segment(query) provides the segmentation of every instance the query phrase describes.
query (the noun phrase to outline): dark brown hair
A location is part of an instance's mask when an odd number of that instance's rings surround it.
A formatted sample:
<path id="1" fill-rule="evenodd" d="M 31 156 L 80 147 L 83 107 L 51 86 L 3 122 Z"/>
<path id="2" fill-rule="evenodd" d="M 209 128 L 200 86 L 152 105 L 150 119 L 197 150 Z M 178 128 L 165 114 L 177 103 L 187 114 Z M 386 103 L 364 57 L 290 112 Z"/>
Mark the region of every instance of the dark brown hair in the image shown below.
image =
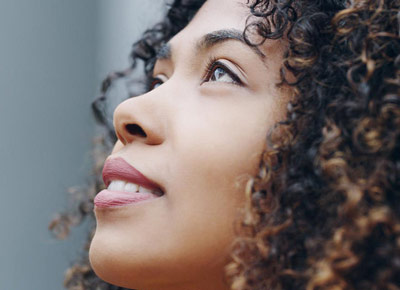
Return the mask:
<path id="1" fill-rule="evenodd" d="M 244 220 L 238 225 L 241 236 L 235 243 L 232 263 L 227 267 L 235 289 L 400 289 L 400 80 L 399 1 L 385 0 L 355 0 L 350 2 L 332 1 L 255 1 L 251 6 L 254 17 L 249 17 L 249 25 L 266 38 L 279 38 L 286 33 L 289 43 L 286 61 L 282 71 L 283 78 L 288 71 L 294 74 L 296 81 L 289 84 L 296 90 L 293 102 L 289 105 L 287 118 L 272 133 L 260 164 L 260 174 L 249 182 L 246 194 L 247 202 Z"/>
<path id="2" fill-rule="evenodd" d="M 242 220 L 237 222 L 238 237 L 232 248 L 232 262 L 226 268 L 233 290 L 287 289 L 400 289 L 400 43 L 399 38 L 400 0 L 263 0 L 249 1 L 249 16 L 244 36 L 251 45 L 261 45 L 250 40 L 255 33 L 265 39 L 287 39 L 288 45 L 285 61 L 281 69 L 282 85 L 292 87 L 295 96 L 289 106 L 286 120 L 279 123 L 269 136 L 260 163 L 259 174 L 249 181 L 245 194 L 247 199 Z M 102 89 L 103 95 L 94 104 L 94 110 L 99 120 L 106 124 L 104 104 L 112 84 L 119 78 L 126 79 L 140 60 L 144 63 L 145 73 L 150 81 L 156 54 L 161 45 L 185 27 L 204 1 L 173 1 L 165 20 L 143 34 L 143 38 L 134 45 L 132 55 L 132 66 L 126 71 L 112 74 L 104 83 Z M 71 268 L 67 274 L 66 285 L 69 289 L 123 289 L 104 283 L 94 275 L 84 254 L 84 259 Z M 92 216 L 92 199 L 101 186 L 101 181 L 95 178 L 87 195 L 80 201 L 79 217 Z M 62 235 L 74 221 L 75 213 L 65 213 L 51 226 Z M 106 125 L 106 132 L 99 144 L 112 144 L 106 140 L 115 139 L 112 128 Z M 98 153 L 101 161 L 96 163 L 95 172 L 99 177 L 103 155 Z"/>

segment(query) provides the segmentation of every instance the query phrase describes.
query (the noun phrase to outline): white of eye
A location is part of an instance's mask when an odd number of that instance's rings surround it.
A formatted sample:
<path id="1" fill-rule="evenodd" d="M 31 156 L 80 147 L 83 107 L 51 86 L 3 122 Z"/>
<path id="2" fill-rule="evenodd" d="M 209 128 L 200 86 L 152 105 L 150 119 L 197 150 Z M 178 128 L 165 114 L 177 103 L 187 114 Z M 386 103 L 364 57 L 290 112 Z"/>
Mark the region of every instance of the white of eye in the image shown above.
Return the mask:
<path id="1" fill-rule="evenodd" d="M 159 82 L 155 83 L 152 87 L 152 89 L 154 89 L 160 86 L 161 86 L 162 82 Z"/>
<path id="2" fill-rule="evenodd" d="M 161 74 L 154 76 L 152 82 L 150 86 L 150 90 L 154 90 L 156 88 L 160 86 L 169 79 L 163 75 Z"/>
<path id="3" fill-rule="evenodd" d="M 217 67 L 212 74 L 211 79 L 212 81 L 227 82 L 234 82 L 234 80 L 233 79 L 225 69 L 221 67 Z"/>

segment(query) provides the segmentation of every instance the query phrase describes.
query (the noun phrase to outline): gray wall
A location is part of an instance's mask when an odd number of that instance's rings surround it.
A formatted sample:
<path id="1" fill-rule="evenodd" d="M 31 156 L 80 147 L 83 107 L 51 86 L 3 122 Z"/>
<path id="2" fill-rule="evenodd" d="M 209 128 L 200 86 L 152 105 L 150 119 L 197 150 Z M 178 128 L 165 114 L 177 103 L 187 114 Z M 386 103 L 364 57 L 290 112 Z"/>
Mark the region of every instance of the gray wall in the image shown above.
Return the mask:
<path id="1" fill-rule="evenodd" d="M 97 34 L 98 47 L 96 56 L 97 72 L 97 77 L 96 79 L 99 83 L 109 72 L 123 69 L 127 67 L 129 63 L 129 55 L 133 42 L 137 40 L 144 31 L 159 21 L 166 12 L 165 0 L 154 0 L 150 1 L 132 0 L 121 0 L 117 1 L 103 0 L 98 0 L 99 6 L 98 14 L 99 18 Z M 125 83 L 118 82 L 113 88 L 111 94 L 116 101 L 122 101 L 127 94 Z M 115 102 L 111 102 L 111 108 L 116 106 Z"/>
<path id="2" fill-rule="evenodd" d="M 64 271 L 79 253 L 86 237 L 86 225 L 81 226 L 74 230 L 67 241 L 57 241 L 48 233 L 47 226 L 55 214 L 66 207 L 68 199 L 67 188 L 74 185 L 84 184 L 90 168 L 90 149 L 94 128 L 89 105 L 98 92 L 99 82 L 109 71 L 126 67 L 128 63 L 128 54 L 133 40 L 161 14 L 146 12 L 147 7 L 160 6 L 163 1 L 121 0 L 117 1 L 101 0 L 1 0 L 0 13 L 0 182 L 0 290 L 18 290 L 29 289 L 52 290 L 63 289 L 62 284 Z"/>

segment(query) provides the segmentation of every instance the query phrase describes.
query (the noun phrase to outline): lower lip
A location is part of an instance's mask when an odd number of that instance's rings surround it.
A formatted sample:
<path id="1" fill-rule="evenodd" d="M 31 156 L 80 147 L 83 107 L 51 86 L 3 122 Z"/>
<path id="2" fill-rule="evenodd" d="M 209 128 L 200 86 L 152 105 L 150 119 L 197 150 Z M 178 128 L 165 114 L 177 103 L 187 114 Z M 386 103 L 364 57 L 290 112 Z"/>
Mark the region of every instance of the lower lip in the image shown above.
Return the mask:
<path id="1" fill-rule="evenodd" d="M 97 194 L 94 200 L 94 205 L 98 208 L 111 208 L 124 206 L 134 204 L 153 199 L 157 198 L 157 196 L 152 194 L 146 193 L 137 193 L 119 192 L 106 190 L 102 190 L 101 192 Z"/>

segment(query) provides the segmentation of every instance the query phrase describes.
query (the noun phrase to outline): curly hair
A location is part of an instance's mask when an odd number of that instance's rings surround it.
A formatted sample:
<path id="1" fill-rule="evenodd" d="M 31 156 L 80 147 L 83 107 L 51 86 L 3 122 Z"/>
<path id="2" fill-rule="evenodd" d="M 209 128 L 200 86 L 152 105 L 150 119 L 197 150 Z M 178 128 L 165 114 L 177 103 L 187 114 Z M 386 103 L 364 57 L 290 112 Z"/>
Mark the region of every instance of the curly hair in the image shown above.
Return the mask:
<path id="1" fill-rule="evenodd" d="M 238 226 L 241 235 L 234 244 L 233 261 L 227 268 L 234 289 L 400 289 L 400 71 L 400 43 L 399 39 L 400 1 L 381 0 L 327 1 L 284 1 L 254 1 L 251 6 L 253 16 L 249 18 L 248 27 L 254 27 L 262 37 L 277 39 L 286 33 L 289 45 L 282 73 L 284 83 L 294 86 L 296 93 L 288 109 L 287 119 L 279 124 L 270 136 L 261 161 L 259 175 L 249 181 L 246 192 L 247 203 L 244 218 Z M 294 74 L 296 81 L 290 82 L 284 77 L 288 71 Z"/>
<path id="2" fill-rule="evenodd" d="M 250 45 L 259 46 L 263 42 L 252 43 L 252 35 L 257 34 L 262 40 L 287 38 L 288 46 L 281 70 L 282 82 L 278 85 L 293 87 L 294 96 L 288 107 L 286 120 L 279 123 L 269 135 L 259 166 L 259 173 L 248 182 L 245 193 L 246 199 L 242 218 L 236 222 L 237 237 L 232 246 L 232 262 L 225 268 L 233 290 L 293 289 L 400 289 L 400 24 L 400 0 L 253 0 L 247 2 L 250 10 L 243 36 Z M 101 187 L 100 173 L 104 154 L 115 139 L 113 129 L 107 125 L 105 101 L 110 88 L 116 80 L 128 78 L 139 62 L 143 62 L 145 75 L 150 79 L 158 49 L 187 24 L 205 1 L 193 0 L 175 0 L 171 6 L 165 20 L 144 33 L 143 38 L 134 44 L 131 56 L 132 64 L 128 70 L 111 74 L 103 83 L 102 96 L 93 103 L 94 113 L 107 130 L 98 143 L 94 171 L 95 177 L 86 196 L 81 194 L 78 210 L 61 215 L 50 227 L 58 234 L 64 237 L 69 228 L 87 216 L 93 217 L 91 202 L 95 194 Z M 86 256 L 67 271 L 65 284 L 68 289 L 124 289 L 102 282 L 91 270 Z"/>

